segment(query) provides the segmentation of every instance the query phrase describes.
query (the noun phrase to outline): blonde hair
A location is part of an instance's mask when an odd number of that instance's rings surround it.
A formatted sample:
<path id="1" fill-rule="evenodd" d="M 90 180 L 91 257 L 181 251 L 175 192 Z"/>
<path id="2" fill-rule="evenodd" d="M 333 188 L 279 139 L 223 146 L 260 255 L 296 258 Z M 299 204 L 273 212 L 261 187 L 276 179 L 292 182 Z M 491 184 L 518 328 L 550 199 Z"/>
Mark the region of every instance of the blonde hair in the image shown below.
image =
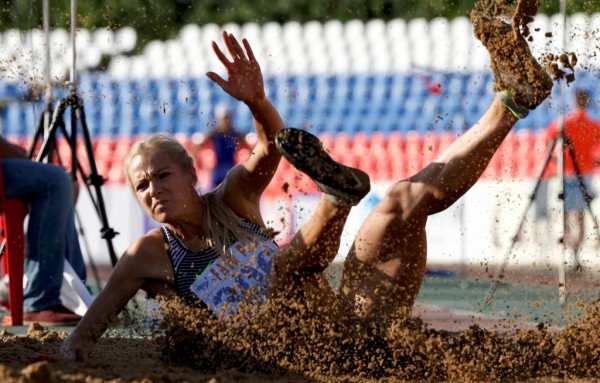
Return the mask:
<path id="1" fill-rule="evenodd" d="M 165 154 L 179 164 L 184 171 L 195 171 L 193 159 L 189 155 L 185 148 L 176 140 L 163 134 L 152 134 L 145 139 L 134 143 L 130 149 L 124 160 L 124 170 L 128 184 L 133 188 L 132 181 L 130 177 L 129 167 L 133 158 L 138 155 L 143 154 L 151 155 L 157 153 Z"/>
<path id="2" fill-rule="evenodd" d="M 226 205 L 213 191 L 200 195 L 204 207 L 203 226 L 203 236 L 206 240 L 207 246 L 215 248 L 226 261 L 235 263 L 228 248 L 237 241 L 251 241 L 257 237 L 243 228 L 241 218 Z M 165 154 L 181 166 L 184 171 L 195 171 L 193 160 L 183 146 L 177 140 L 162 134 L 152 134 L 145 139 L 137 142 L 133 145 L 124 160 L 124 169 L 128 183 L 133 191 L 133 186 L 130 177 L 129 168 L 134 157 L 141 154 L 150 155 L 158 153 Z"/>

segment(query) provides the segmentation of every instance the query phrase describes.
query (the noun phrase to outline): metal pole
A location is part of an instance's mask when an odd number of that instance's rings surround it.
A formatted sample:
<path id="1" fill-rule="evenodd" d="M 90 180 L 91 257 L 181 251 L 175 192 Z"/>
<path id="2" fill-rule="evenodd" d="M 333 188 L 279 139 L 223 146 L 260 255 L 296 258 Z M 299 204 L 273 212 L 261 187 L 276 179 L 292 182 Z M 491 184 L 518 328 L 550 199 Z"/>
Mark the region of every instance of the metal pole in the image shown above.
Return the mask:
<path id="1" fill-rule="evenodd" d="M 45 44 L 45 57 L 44 76 L 45 98 L 44 106 L 45 106 L 43 118 L 44 138 L 48 136 L 51 116 L 51 106 L 53 101 L 52 90 L 50 79 L 51 55 L 50 54 L 50 23 L 49 0 L 43 0 L 43 20 Z"/>
<path id="2" fill-rule="evenodd" d="M 77 4 L 76 0 L 71 0 L 71 36 L 72 54 L 72 58 L 70 76 L 70 84 L 73 91 L 77 90 L 76 89 L 75 81 L 76 75 L 76 57 L 77 53 L 76 48 L 76 35 L 77 21 L 76 23 L 77 15 Z"/>
<path id="3" fill-rule="evenodd" d="M 559 103 L 560 107 L 559 124 L 559 132 L 557 140 L 558 151 L 557 158 L 557 173 L 559 180 L 559 196 L 562 205 L 560 211 L 562 218 L 563 226 L 560 228 L 561 232 L 559 239 L 560 245 L 559 265 L 558 266 L 559 273 L 558 277 L 559 287 L 559 301 L 561 305 L 565 303 L 567 297 L 566 278 L 566 264 L 565 254 L 566 250 L 565 239 L 566 212 L 565 208 L 564 189 L 565 184 L 564 167 L 564 132 L 565 110 L 566 106 L 565 97 L 564 81 L 559 82 Z M 560 0 L 560 11 L 562 22 L 561 53 L 566 51 L 567 22 L 566 9 L 566 0 Z"/>

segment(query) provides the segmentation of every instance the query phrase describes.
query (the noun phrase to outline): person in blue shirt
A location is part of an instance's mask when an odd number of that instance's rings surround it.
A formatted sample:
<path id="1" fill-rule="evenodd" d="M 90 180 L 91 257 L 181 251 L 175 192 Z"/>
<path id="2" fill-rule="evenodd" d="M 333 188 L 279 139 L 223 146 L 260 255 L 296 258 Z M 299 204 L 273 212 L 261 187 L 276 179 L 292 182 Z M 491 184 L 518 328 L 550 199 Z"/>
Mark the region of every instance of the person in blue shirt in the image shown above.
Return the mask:
<path id="1" fill-rule="evenodd" d="M 223 182 L 229 170 L 235 166 L 236 154 L 240 146 L 245 140 L 244 135 L 240 134 L 234 126 L 233 117 L 233 112 L 229 104 L 224 102 L 217 105 L 214 110 L 215 124 L 214 128 L 208 133 L 204 141 L 212 143 L 216 157 L 216 164 L 212 172 L 211 183 L 211 187 L 215 187 Z"/>

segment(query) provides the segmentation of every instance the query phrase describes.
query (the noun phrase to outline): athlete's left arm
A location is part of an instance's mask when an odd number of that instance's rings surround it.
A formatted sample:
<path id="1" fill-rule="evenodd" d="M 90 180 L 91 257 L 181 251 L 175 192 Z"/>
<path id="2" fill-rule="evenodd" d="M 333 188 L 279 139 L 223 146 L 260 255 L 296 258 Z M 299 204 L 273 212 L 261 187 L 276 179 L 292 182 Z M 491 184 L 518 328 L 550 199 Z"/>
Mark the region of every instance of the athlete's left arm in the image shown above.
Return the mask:
<path id="1" fill-rule="evenodd" d="M 272 178 L 279 164 L 281 156 L 275 145 L 274 139 L 278 130 L 285 126 L 279 114 L 266 95 L 262 72 L 250 45 L 246 39 L 242 40 L 243 48 L 233 35 L 223 32 L 222 36 L 225 43 L 231 59 L 226 56 L 214 41 L 212 46 L 215 53 L 228 72 L 228 79 L 225 80 L 214 72 L 208 72 L 207 76 L 233 97 L 245 103 L 252 113 L 257 136 L 257 143 L 247 161 L 233 168 L 227 176 L 223 191 L 230 201 L 240 199 L 249 201 L 253 204 L 258 204 L 260 197 Z"/>

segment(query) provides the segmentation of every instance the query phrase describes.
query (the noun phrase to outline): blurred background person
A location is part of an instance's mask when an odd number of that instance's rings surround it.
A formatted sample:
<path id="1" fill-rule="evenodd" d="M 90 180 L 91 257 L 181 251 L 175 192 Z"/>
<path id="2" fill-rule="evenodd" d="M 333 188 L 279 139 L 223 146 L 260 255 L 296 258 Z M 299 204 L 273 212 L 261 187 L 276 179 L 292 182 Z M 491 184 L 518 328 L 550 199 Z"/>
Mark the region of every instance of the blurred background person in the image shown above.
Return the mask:
<path id="1" fill-rule="evenodd" d="M 235 128 L 233 118 L 233 111 L 230 105 L 226 103 L 219 103 L 214 110 L 215 124 L 209 132 L 201 145 L 209 143 L 213 145 L 216 157 L 216 164 L 212 172 L 210 188 L 213 188 L 222 183 L 229 170 L 235 165 L 236 158 L 236 154 L 241 144 L 245 142 L 244 136 Z"/>
<path id="2" fill-rule="evenodd" d="M 600 123 L 591 118 L 587 110 L 591 103 L 589 91 L 578 88 L 575 92 L 575 109 L 564 120 L 564 127 L 563 132 L 565 140 L 564 153 L 564 242 L 568 252 L 570 267 L 575 271 L 581 271 L 582 267 L 579 258 L 585 232 L 585 224 L 584 213 L 590 200 L 596 197 L 591 185 L 591 177 L 597 165 L 597 148 L 600 138 Z M 556 120 L 548 126 L 548 136 L 552 139 L 558 136 L 560 132 L 560 120 Z M 570 149 L 573 153 L 575 161 L 590 199 L 586 201 L 583 189 L 579 183 L 578 176 Z"/>

